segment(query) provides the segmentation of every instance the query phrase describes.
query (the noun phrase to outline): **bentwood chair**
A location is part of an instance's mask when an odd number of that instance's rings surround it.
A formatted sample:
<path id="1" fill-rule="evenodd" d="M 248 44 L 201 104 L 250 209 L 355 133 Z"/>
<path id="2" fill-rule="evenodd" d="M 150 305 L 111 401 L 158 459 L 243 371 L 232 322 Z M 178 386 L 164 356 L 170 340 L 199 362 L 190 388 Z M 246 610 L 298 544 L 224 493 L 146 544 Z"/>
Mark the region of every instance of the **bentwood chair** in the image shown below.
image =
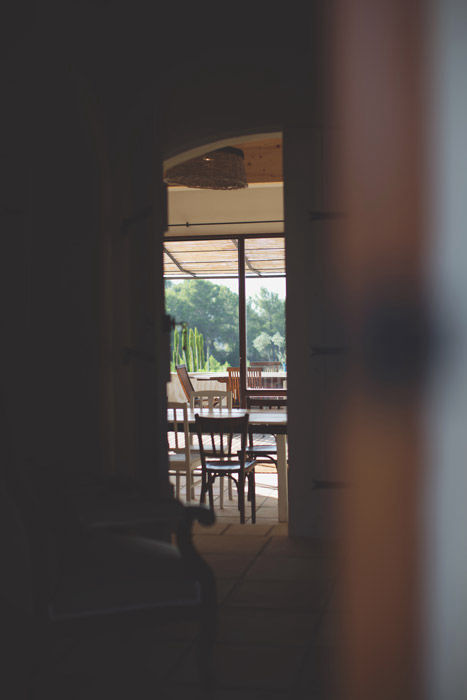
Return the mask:
<path id="1" fill-rule="evenodd" d="M 191 396 L 194 390 L 194 387 L 189 376 L 186 365 L 176 365 L 176 369 L 179 380 L 186 397 L 189 404 Z"/>
<path id="2" fill-rule="evenodd" d="M 252 522 L 256 523 L 255 472 L 254 468 L 256 463 L 255 459 L 247 459 L 246 454 L 249 414 L 237 417 L 209 417 L 195 414 L 195 424 L 199 442 L 202 470 L 201 503 L 205 502 L 206 493 L 208 494 L 210 509 L 214 511 L 213 485 L 217 477 L 226 477 L 236 484 L 241 525 L 245 523 L 245 484 L 247 481 L 248 487 L 247 497 L 251 504 L 251 512 Z"/>
<path id="3" fill-rule="evenodd" d="M 195 409 L 195 402 L 202 411 L 208 404 L 206 409 L 211 410 L 215 408 L 222 411 L 224 407 L 228 411 L 232 410 L 232 392 L 223 390 L 200 390 L 192 392 L 190 404 L 192 409 Z M 220 508 L 223 509 L 224 505 L 224 480 L 221 476 L 219 485 L 220 491 Z M 233 499 L 232 490 L 232 483 L 229 479 L 228 486 L 229 501 Z"/>
<path id="4" fill-rule="evenodd" d="M 168 420 L 173 422 L 173 438 L 174 444 L 169 446 L 169 474 L 174 474 L 176 478 L 176 498 L 180 499 L 180 479 L 181 473 L 185 475 L 186 493 L 186 499 L 189 503 L 194 496 L 193 472 L 195 468 L 200 466 L 201 462 L 199 452 L 194 450 L 191 443 L 191 438 L 189 430 L 188 419 L 187 404 L 183 402 L 168 402 L 167 406 L 168 414 Z M 180 421 L 182 422 L 183 429 L 179 431 Z"/>
<path id="5" fill-rule="evenodd" d="M 240 402 L 240 367 L 227 367 L 228 376 L 227 385 L 228 390 L 232 392 L 233 402 L 233 406 L 239 406 Z M 259 368 L 247 367 L 247 388 L 261 388 L 262 384 L 262 370 Z"/>

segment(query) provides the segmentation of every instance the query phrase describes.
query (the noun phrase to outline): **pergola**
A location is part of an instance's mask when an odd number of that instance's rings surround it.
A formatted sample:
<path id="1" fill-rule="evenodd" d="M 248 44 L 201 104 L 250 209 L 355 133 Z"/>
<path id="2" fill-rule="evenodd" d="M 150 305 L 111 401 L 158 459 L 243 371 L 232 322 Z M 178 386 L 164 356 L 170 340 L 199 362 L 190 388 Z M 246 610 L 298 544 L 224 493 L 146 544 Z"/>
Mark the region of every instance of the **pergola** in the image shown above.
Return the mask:
<path id="1" fill-rule="evenodd" d="M 250 238 L 247 233 L 230 238 L 215 236 L 200 239 L 193 236 L 184 239 L 166 237 L 164 244 L 164 275 L 166 279 L 178 279 L 201 278 L 205 279 L 228 278 L 237 278 L 242 265 L 239 259 L 239 251 L 243 244 L 243 253 L 245 272 L 245 277 L 281 277 L 285 275 L 285 255 L 284 238 L 277 234 L 273 237 L 263 237 L 260 233 Z"/>

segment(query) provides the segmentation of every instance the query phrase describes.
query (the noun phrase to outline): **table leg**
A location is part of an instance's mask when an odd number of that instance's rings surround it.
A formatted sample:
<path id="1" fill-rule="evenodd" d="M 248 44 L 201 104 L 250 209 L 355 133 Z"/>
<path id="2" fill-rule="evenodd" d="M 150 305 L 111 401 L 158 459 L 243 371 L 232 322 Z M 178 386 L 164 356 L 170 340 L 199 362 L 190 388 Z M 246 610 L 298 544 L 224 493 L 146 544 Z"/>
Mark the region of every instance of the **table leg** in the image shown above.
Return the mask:
<path id="1" fill-rule="evenodd" d="M 287 438 L 285 434 L 280 434 L 276 436 L 277 454 L 278 491 L 278 510 L 279 522 L 288 522 L 288 490 L 287 467 L 286 442 Z"/>

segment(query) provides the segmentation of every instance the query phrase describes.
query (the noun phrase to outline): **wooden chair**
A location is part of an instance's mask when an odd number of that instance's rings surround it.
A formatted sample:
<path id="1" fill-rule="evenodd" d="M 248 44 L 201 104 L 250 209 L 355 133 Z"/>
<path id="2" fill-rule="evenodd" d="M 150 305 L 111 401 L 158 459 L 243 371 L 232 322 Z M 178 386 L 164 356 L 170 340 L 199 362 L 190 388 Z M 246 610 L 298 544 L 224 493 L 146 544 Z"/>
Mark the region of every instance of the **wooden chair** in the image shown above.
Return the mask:
<path id="1" fill-rule="evenodd" d="M 233 405 L 239 406 L 240 402 L 240 367 L 227 367 L 228 376 L 227 385 L 228 390 L 232 392 L 233 401 Z M 261 388 L 262 384 L 262 370 L 259 368 L 251 367 L 247 367 L 247 388 Z"/>
<path id="2" fill-rule="evenodd" d="M 176 369 L 179 380 L 188 402 L 190 402 L 191 395 L 194 391 L 194 387 L 189 376 L 186 365 L 176 365 Z"/>
<path id="3" fill-rule="evenodd" d="M 232 396 L 232 392 L 228 390 L 198 390 L 192 392 L 190 399 L 190 405 L 192 409 L 199 408 L 201 409 L 206 408 L 206 401 L 208 410 L 216 408 L 222 409 L 224 407 L 228 410 L 232 410 L 233 401 Z"/>
<path id="4" fill-rule="evenodd" d="M 273 388 L 278 387 L 282 388 L 284 379 L 276 376 L 271 376 L 272 373 L 279 372 L 283 364 L 279 361 L 255 361 L 251 362 L 251 367 L 261 368 L 263 373 L 262 380 L 262 386 L 265 388 Z"/>
<path id="5" fill-rule="evenodd" d="M 233 405 L 238 406 L 240 399 L 240 367 L 228 367 L 227 370 L 228 374 L 227 385 L 227 389 L 232 393 Z"/>
<path id="6" fill-rule="evenodd" d="M 247 388 L 262 388 L 262 370 L 260 367 L 248 366 L 247 369 Z"/>
<path id="7" fill-rule="evenodd" d="M 232 392 L 223 390 L 199 390 L 192 393 L 190 404 L 192 409 L 194 409 L 197 403 L 200 410 L 204 409 L 206 400 L 208 404 L 207 409 L 211 410 L 215 408 L 221 410 L 223 409 L 225 402 L 225 407 L 228 411 L 232 410 Z M 224 480 L 221 476 L 219 485 L 220 491 L 220 508 L 223 509 L 224 505 Z M 228 486 L 228 490 L 229 500 L 233 500 L 232 483 L 229 479 Z"/>
<path id="8" fill-rule="evenodd" d="M 227 477 L 236 484 L 241 525 L 245 523 L 245 481 L 249 482 L 247 497 L 251 504 L 251 512 L 252 522 L 256 523 L 255 476 L 254 468 L 256 461 L 247 459 L 246 454 L 249 416 L 231 417 L 209 417 L 195 414 L 195 424 L 199 442 L 202 467 L 201 503 L 205 502 L 206 493 L 208 493 L 210 509 L 214 511 L 213 485 L 217 477 Z M 233 447 L 234 439 L 240 437 L 240 449 L 235 451 Z"/>
<path id="9" fill-rule="evenodd" d="M 184 472 L 186 483 L 186 499 L 189 503 L 194 496 L 193 472 L 195 468 L 201 466 L 200 453 L 192 449 L 191 439 L 188 422 L 187 404 L 180 402 L 168 402 L 167 406 L 168 412 L 168 419 L 173 418 L 174 446 L 169 446 L 169 474 L 175 474 L 176 478 L 176 498 L 180 499 L 180 475 Z M 183 423 L 183 430 L 179 432 L 180 418 Z M 180 433 L 183 437 L 183 445 L 179 435 Z"/>

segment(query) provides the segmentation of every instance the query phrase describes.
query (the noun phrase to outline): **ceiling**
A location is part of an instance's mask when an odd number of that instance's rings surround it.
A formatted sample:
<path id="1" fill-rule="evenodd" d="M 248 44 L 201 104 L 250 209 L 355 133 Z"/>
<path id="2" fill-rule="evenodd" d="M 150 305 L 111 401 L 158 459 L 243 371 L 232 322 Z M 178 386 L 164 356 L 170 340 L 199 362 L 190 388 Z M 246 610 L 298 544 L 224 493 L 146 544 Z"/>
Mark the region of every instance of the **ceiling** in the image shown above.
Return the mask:
<path id="1" fill-rule="evenodd" d="M 244 163 L 247 183 L 273 183 L 282 182 L 283 178 L 282 155 L 282 136 L 276 136 L 269 138 L 265 138 L 254 140 L 248 139 L 239 142 L 235 139 L 234 147 L 242 150 L 244 154 Z M 205 152 L 213 149 L 208 145 Z"/>
<path id="2" fill-rule="evenodd" d="M 282 182 L 283 178 L 282 157 L 282 137 L 240 143 L 236 143 L 235 147 L 241 149 L 244 154 L 244 161 L 247 183 L 261 183 Z"/>
<path id="3" fill-rule="evenodd" d="M 248 188 L 236 190 L 213 190 L 172 186 L 168 186 L 168 228 L 164 245 L 164 275 L 173 279 L 200 277 L 236 277 L 238 273 L 238 257 L 236 235 L 265 234 L 262 238 L 245 239 L 245 274 L 250 277 L 276 276 L 285 274 L 285 261 L 284 238 L 275 236 L 284 232 L 283 184 L 282 179 L 282 138 L 277 137 L 259 140 L 247 140 L 234 146 L 243 149 Z M 212 238 L 219 235 L 233 237 L 224 239 Z M 206 240 L 197 240 L 201 235 Z M 193 236 L 196 240 L 189 240 Z"/>

